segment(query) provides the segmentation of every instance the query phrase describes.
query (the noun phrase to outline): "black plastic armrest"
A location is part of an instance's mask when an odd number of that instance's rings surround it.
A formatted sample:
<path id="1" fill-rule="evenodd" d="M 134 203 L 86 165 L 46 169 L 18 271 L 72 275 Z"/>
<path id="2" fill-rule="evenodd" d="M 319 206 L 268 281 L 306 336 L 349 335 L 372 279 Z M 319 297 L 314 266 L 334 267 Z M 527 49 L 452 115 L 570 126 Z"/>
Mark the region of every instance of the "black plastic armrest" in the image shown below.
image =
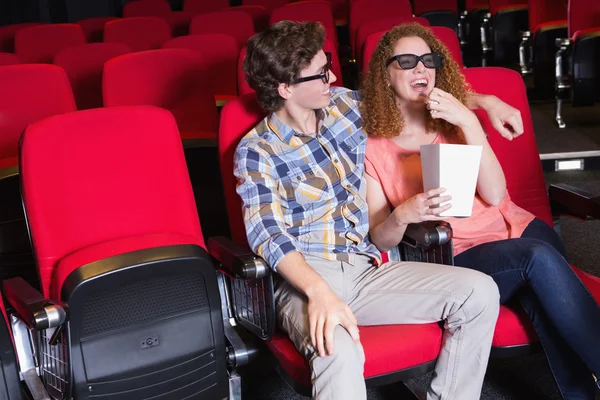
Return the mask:
<path id="1" fill-rule="evenodd" d="M 239 245 L 225 237 L 216 237 L 208 239 L 207 246 L 209 252 L 221 265 L 225 272 L 239 279 L 262 279 L 270 274 L 271 270 L 264 260 L 253 253 L 248 247 Z"/>
<path id="2" fill-rule="evenodd" d="M 589 218 L 600 219 L 600 197 L 582 189 L 566 184 L 554 184 L 549 187 L 548 193 L 553 216 L 568 215 L 583 219 Z"/>
<path id="3" fill-rule="evenodd" d="M 22 278 L 18 277 L 3 281 L 2 288 L 4 296 L 22 320 L 26 323 L 28 327 L 37 330 L 41 330 L 62 325 L 66 318 L 66 305 L 55 304 L 51 302 Z"/>
<path id="4" fill-rule="evenodd" d="M 449 242 L 452 238 L 452 229 L 449 223 L 441 221 L 430 221 L 417 224 L 410 224 L 408 225 L 401 243 L 414 247 L 421 247 L 440 246 Z"/>

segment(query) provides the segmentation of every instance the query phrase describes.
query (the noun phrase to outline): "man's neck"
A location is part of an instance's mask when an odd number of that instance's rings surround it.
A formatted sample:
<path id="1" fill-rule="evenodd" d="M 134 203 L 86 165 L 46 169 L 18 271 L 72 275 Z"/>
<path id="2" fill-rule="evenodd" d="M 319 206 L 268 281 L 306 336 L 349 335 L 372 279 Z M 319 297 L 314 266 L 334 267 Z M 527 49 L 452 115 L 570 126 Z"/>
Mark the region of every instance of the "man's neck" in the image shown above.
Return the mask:
<path id="1" fill-rule="evenodd" d="M 288 107 L 285 107 L 280 110 L 276 111 L 275 114 L 278 118 L 280 120 L 292 129 L 297 132 L 309 135 L 315 134 L 317 130 L 317 118 L 315 110 L 305 109 L 300 109 Z"/>

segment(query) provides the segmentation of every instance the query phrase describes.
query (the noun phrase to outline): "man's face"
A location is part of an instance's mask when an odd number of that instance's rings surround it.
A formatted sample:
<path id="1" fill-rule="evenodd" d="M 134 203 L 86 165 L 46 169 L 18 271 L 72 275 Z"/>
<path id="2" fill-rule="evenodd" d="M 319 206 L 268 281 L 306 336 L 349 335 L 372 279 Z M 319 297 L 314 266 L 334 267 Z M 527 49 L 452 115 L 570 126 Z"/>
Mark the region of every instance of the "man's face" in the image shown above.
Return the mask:
<path id="1" fill-rule="evenodd" d="M 326 79 L 320 78 L 298 83 L 291 84 L 289 87 L 291 94 L 288 100 L 296 106 L 306 109 L 313 110 L 323 108 L 329 105 L 330 101 L 330 84 L 336 81 L 336 76 L 329 69 L 329 60 L 322 49 L 312 59 L 310 65 L 300 72 L 299 78 L 311 77 L 322 74 L 328 74 L 328 82 L 325 82 Z"/>

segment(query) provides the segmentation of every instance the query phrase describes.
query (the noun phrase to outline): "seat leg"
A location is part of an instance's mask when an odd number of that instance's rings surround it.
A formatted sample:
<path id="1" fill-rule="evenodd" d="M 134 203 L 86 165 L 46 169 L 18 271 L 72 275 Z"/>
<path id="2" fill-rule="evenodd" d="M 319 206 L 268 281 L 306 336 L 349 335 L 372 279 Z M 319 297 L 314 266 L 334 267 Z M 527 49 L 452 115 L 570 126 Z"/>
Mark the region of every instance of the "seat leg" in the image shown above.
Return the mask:
<path id="1" fill-rule="evenodd" d="M 229 373 L 229 400 L 241 400 L 242 398 L 241 376 L 237 372 L 233 371 Z"/>
<path id="2" fill-rule="evenodd" d="M 562 117 L 562 107 L 563 101 L 561 97 L 560 99 L 560 95 L 557 95 L 556 100 L 556 109 L 555 120 L 559 128 L 562 129 L 566 127 L 566 125 Z"/>

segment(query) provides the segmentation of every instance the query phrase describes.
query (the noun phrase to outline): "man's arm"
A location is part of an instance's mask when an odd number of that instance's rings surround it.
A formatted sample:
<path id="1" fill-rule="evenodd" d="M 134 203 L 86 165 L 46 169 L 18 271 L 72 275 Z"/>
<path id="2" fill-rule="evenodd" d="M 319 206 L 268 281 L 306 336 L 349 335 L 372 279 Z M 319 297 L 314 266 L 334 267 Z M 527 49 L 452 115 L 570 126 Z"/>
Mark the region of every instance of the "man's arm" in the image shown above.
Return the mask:
<path id="1" fill-rule="evenodd" d="M 511 140 L 522 134 L 524 130 L 523 123 L 520 111 L 499 99 L 493 95 L 486 95 L 469 92 L 467 96 L 467 107 L 472 110 L 479 109 L 483 109 L 487 114 L 490 121 L 495 129 L 506 139 Z"/>
<path id="2" fill-rule="evenodd" d="M 283 214 L 281 210 L 281 200 L 277 192 L 277 178 L 274 167 L 267 155 L 262 155 L 256 150 L 241 146 L 237 149 L 234 161 L 234 172 L 239 182 L 237 190 L 242 199 L 245 225 L 249 244 L 254 252 L 266 260 L 269 265 L 301 293 L 308 298 L 308 309 L 311 339 L 313 344 L 321 357 L 333 354 L 333 333 L 336 325 L 343 325 L 356 342 L 360 340 L 356 320 L 350 309 L 331 289 L 325 280 L 307 264 L 294 237 L 287 233 Z"/>

